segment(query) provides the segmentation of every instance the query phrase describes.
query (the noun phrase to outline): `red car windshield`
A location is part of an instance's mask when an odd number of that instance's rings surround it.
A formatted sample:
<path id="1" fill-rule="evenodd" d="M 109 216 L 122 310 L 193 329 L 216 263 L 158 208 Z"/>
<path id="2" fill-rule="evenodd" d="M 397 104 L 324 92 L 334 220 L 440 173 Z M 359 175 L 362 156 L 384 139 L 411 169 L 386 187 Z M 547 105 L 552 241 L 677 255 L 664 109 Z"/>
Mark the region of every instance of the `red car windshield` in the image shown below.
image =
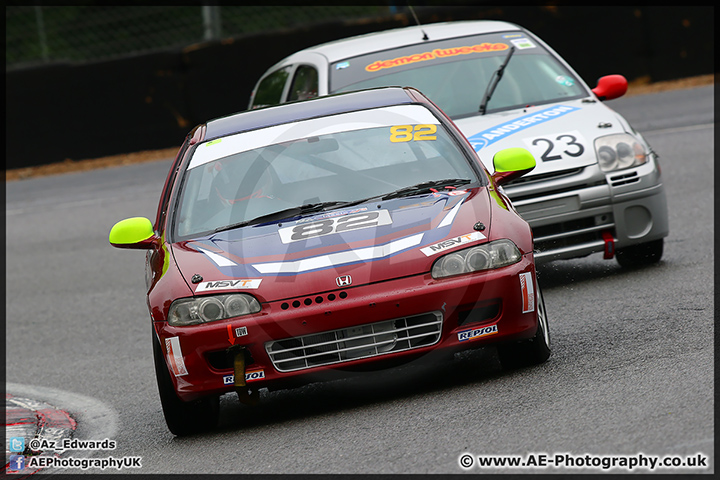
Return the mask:
<path id="1" fill-rule="evenodd" d="M 388 194 L 408 186 L 445 179 L 467 179 L 468 183 L 485 182 L 471 165 L 471 161 L 437 118 L 425 107 L 418 105 L 403 105 L 340 114 L 270 127 L 211 140 L 197 146 L 182 182 L 179 209 L 175 217 L 175 234 L 181 238 L 189 238 L 285 210 L 312 204 L 334 202 L 345 203 Z"/>

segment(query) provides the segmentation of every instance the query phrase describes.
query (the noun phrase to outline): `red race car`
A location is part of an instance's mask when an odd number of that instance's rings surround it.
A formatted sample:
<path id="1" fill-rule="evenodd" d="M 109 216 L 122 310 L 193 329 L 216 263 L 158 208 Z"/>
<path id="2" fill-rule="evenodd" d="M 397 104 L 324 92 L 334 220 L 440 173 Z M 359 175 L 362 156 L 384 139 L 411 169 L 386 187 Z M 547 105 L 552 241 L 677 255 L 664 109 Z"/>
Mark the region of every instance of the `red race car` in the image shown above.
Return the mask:
<path id="1" fill-rule="evenodd" d="M 235 391 L 243 403 L 257 404 L 260 389 L 285 388 L 349 373 L 358 369 L 378 369 L 437 353 L 449 353 L 496 343 L 504 367 L 540 363 L 550 356 L 548 321 L 536 277 L 531 228 L 517 213 L 499 186 L 533 169 L 536 161 L 527 150 L 512 147 L 494 154 L 495 172 L 491 177 L 466 139 L 440 109 L 414 88 L 388 87 L 330 96 L 235 114 L 203 123 L 190 132 L 168 174 L 155 221 L 137 217 L 116 223 L 108 239 L 115 248 L 147 249 L 146 273 L 147 301 L 152 322 L 155 365 L 163 411 L 170 431 L 178 436 L 214 427 L 218 421 L 220 395 Z"/>

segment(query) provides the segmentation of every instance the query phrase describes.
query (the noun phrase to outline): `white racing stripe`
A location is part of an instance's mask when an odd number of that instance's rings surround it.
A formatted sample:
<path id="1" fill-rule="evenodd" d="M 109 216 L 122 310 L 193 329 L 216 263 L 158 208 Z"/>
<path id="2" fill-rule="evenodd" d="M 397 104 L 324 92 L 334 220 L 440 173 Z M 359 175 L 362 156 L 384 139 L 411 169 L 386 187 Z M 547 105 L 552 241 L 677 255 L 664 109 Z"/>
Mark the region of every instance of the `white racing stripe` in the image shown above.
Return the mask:
<path id="1" fill-rule="evenodd" d="M 386 244 L 362 248 L 354 250 L 346 251 L 288 262 L 279 262 L 256 264 L 252 265 L 262 274 L 285 273 L 299 273 L 361 261 L 365 261 L 377 259 L 389 256 L 401 251 L 417 245 L 422 241 L 423 233 L 401 239 L 392 241 Z"/>
<path id="2" fill-rule="evenodd" d="M 220 255 L 210 251 L 197 247 L 197 249 L 203 253 L 219 266 L 223 267 L 224 266 L 237 266 L 236 263 Z"/>

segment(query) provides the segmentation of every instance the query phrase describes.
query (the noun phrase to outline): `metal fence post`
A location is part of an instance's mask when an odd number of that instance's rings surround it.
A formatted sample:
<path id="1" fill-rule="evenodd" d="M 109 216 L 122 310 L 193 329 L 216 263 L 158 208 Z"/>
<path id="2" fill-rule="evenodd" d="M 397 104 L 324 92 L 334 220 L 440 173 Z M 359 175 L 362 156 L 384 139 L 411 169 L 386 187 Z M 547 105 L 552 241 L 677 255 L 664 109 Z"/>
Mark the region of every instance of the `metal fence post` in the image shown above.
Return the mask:
<path id="1" fill-rule="evenodd" d="M 42 10 L 42 6 L 35 6 L 36 20 L 41 51 L 42 60 L 47 63 L 49 61 L 47 43 Z"/>
<path id="2" fill-rule="evenodd" d="M 204 31 L 204 40 L 212 40 L 219 39 L 221 35 L 220 6 L 212 6 L 204 5 L 202 8 Z"/>

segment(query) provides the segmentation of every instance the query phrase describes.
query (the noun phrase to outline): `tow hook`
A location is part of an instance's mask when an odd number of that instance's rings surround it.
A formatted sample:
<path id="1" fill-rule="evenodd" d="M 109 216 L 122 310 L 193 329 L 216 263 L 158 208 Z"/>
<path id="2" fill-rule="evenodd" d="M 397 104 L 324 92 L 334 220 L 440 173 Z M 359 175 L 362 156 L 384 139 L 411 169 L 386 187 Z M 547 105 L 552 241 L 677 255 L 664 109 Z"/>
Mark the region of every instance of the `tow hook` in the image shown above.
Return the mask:
<path id="1" fill-rule="evenodd" d="M 245 364 L 246 362 L 245 347 L 238 345 L 234 345 L 227 350 L 233 359 L 234 373 L 234 384 L 235 390 L 241 403 L 252 406 L 259 404 L 259 394 L 258 390 L 247 387 L 245 376 L 246 371 Z"/>
<path id="2" fill-rule="evenodd" d="M 615 253 L 614 237 L 610 231 L 602 231 L 602 237 L 605 243 L 604 246 L 604 259 L 611 259 L 614 257 Z"/>

